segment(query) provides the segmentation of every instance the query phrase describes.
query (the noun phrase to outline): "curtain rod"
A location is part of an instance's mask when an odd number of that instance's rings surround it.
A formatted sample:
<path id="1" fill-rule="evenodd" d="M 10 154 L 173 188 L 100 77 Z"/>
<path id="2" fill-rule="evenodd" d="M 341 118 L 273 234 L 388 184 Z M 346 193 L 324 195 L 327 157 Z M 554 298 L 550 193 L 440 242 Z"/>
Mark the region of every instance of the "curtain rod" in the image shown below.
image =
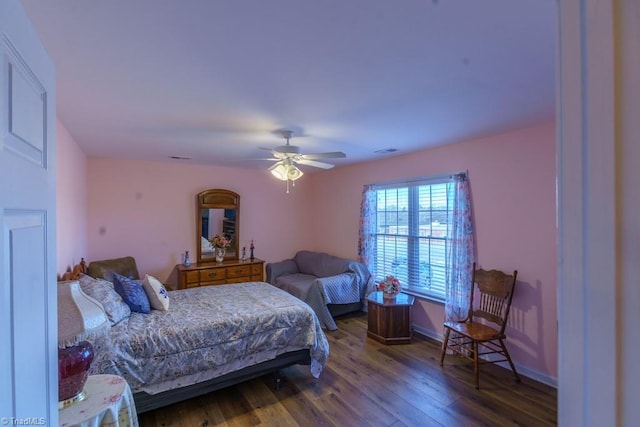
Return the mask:
<path id="1" fill-rule="evenodd" d="M 426 177 L 403 179 L 388 181 L 379 182 L 370 184 L 374 186 L 385 186 L 397 184 L 408 184 L 417 182 L 421 182 L 437 180 L 441 180 L 447 178 L 452 178 L 458 175 L 463 175 L 468 178 L 469 174 L 468 170 L 466 171 L 461 171 L 453 173 L 435 175 Z"/>

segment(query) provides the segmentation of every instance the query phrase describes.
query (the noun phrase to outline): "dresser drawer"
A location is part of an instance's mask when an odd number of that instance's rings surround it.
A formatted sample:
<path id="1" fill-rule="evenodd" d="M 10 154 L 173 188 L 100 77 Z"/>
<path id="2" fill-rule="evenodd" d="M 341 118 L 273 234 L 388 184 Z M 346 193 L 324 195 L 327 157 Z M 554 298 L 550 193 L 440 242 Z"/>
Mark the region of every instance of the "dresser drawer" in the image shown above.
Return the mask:
<path id="1" fill-rule="evenodd" d="M 199 281 L 203 283 L 205 282 L 209 282 L 221 280 L 225 280 L 227 276 L 226 275 L 226 269 L 222 268 L 211 268 L 209 269 L 203 269 L 199 271 L 200 275 L 199 276 Z"/>
<path id="2" fill-rule="evenodd" d="M 251 275 L 262 275 L 263 271 L 263 264 L 261 263 L 257 264 L 252 264 L 251 267 Z"/>
<path id="3" fill-rule="evenodd" d="M 185 281 L 186 286 L 189 287 L 197 286 L 200 280 L 199 273 L 198 271 L 188 271 L 184 273 Z"/>
<path id="4" fill-rule="evenodd" d="M 243 277 L 247 277 L 251 275 L 251 266 L 247 265 L 240 265 L 238 266 L 226 267 L 226 274 L 228 279 L 231 279 Z"/>
<path id="5" fill-rule="evenodd" d="M 236 283 L 255 281 L 264 281 L 264 261 L 256 259 L 251 261 L 231 260 L 226 260 L 221 263 L 204 263 L 188 266 L 178 265 L 178 283 L 179 289 Z"/>

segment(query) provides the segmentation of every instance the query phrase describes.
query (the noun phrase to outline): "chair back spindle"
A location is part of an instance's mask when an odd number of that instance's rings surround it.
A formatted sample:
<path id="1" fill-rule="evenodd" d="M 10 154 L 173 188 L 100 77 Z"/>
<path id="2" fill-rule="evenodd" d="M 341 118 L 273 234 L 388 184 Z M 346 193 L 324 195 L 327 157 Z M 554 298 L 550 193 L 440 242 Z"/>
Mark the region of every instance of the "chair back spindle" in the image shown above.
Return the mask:
<path id="1" fill-rule="evenodd" d="M 473 281 L 474 289 L 472 290 L 471 305 L 472 309 L 470 319 L 472 322 L 474 317 L 479 317 L 494 323 L 500 327 L 500 333 L 503 334 L 508 318 L 517 274 L 517 270 L 512 274 L 507 274 L 498 270 L 486 270 L 474 268 L 473 277 Z M 473 307 L 473 294 L 477 292 L 479 296 L 479 300 L 477 306 Z"/>

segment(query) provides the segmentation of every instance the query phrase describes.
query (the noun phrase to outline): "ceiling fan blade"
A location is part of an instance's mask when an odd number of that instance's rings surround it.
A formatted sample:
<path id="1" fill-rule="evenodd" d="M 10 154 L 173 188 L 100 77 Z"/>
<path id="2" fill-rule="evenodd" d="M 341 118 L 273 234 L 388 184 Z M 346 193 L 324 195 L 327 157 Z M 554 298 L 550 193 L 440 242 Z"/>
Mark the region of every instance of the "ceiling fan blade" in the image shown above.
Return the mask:
<path id="1" fill-rule="evenodd" d="M 319 162 L 302 158 L 303 159 L 296 160 L 296 162 L 301 164 L 320 168 L 325 169 L 330 169 L 334 167 L 334 165 L 329 163 Z"/>
<path id="2" fill-rule="evenodd" d="M 346 154 L 342 152 L 325 152 L 327 153 L 305 154 L 301 156 L 304 159 L 312 160 L 313 159 L 336 158 L 342 158 L 346 157 Z"/>
<path id="3" fill-rule="evenodd" d="M 262 150 L 268 151 L 273 155 L 276 160 L 281 160 L 289 156 L 287 154 L 273 149 L 262 147 L 257 147 Z"/>

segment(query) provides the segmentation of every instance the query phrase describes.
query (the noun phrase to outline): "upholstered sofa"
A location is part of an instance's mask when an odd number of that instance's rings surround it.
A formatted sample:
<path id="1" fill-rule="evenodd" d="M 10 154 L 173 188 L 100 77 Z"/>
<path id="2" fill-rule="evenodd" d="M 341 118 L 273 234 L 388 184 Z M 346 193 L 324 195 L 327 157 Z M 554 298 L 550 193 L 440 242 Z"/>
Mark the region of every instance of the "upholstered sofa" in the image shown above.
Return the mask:
<path id="1" fill-rule="evenodd" d="M 126 256 L 124 257 L 91 262 L 88 267 L 87 272 L 88 275 L 95 278 L 100 278 L 108 281 L 113 282 L 113 274 L 117 273 L 128 278 L 136 280 L 140 279 L 140 278 L 136 263 L 134 258 L 130 256 Z"/>
<path id="2" fill-rule="evenodd" d="M 337 327 L 333 317 L 362 309 L 367 287 L 372 279 L 371 275 L 364 264 L 353 260 L 337 257 L 326 253 L 307 251 L 299 251 L 293 258 L 266 264 L 267 281 L 271 284 L 284 290 L 304 301 L 313 308 L 323 327 L 335 331 Z"/>

